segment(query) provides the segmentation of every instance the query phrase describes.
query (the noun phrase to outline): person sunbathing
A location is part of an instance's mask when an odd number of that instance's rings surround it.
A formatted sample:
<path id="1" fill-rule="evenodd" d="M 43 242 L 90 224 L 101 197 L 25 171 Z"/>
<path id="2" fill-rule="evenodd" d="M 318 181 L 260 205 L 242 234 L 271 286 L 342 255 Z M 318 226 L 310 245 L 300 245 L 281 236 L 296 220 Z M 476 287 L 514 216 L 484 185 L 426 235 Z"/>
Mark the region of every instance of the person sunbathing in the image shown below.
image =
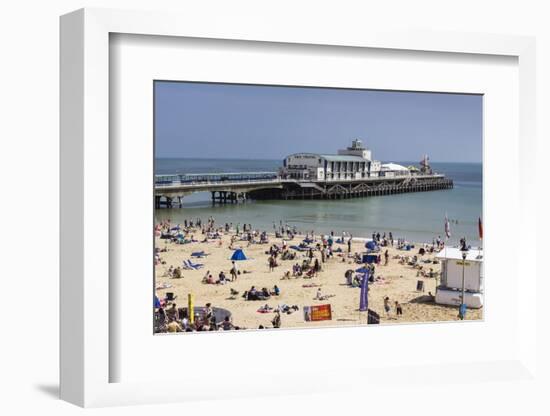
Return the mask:
<path id="1" fill-rule="evenodd" d="M 221 324 L 221 326 L 223 329 L 224 330 L 229 330 L 234 329 L 234 326 L 230 320 L 229 316 L 226 316 Z"/>
<path id="2" fill-rule="evenodd" d="M 172 273 L 172 278 L 178 279 L 183 277 L 181 271 L 180 267 L 179 266 L 175 268 Z"/>
<path id="3" fill-rule="evenodd" d="M 321 289 L 320 287 L 317 292 L 316 297 L 315 296 L 314 300 L 325 300 L 329 298 L 336 296 L 331 294 L 324 295 L 322 294 Z"/>
<path id="4" fill-rule="evenodd" d="M 262 300 L 263 295 L 260 291 L 259 293 L 253 285 L 250 290 L 246 293 L 246 299 L 250 301 L 253 300 Z"/>
<path id="5" fill-rule="evenodd" d="M 217 284 L 223 284 L 221 285 L 228 283 L 228 280 L 224 272 L 222 271 L 219 273 L 218 280 L 216 283 Z"/>
<path id="6" fill-rule="evenodd" d="M 166 325 L 166 328 L 167 332 L 172 333 L 179 332 L 183 332 L 182 326 L 176 321 L 174 320 Z"/>
<path id="7" fill-rule="evenodd" d="M 316 276 L 316 273 L 314 268 L 309 269 L 306 273 L 305 278 L 312 278 Z"/>

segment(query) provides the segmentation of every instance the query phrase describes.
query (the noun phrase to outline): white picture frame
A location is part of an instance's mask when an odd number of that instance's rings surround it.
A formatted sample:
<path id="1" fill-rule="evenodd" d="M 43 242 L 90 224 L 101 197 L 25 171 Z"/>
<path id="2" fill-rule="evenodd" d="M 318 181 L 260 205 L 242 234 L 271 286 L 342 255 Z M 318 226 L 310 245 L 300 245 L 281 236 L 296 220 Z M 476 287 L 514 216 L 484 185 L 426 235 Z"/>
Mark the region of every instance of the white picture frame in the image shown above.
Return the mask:
<path id="1" fill-rule="evenodd" d="M 490 55 L 514 57 L 518 60 L 519 108 L 518 173 L 513 182 L 518 184 L 515 195 L 521 197 L 515 213 L 527 213 L 535 194 L 527 169 L 536 152 L 535 115 L 535 43 L 533 38 L 503 35 L 413 32 L 385 32 L 373 29 L 330 30 L 312 25 L 306 33 L 297 26 L 284 27 L 243 21 L 238 23 L 215 19 L 206 25 L 204 20 L 178 14 L 92 9 L 83 9 L 61 17 L 61 231 L 61 331 L 60 348 L 61 398 L 83 407 L 175 401 L 211 398 L 209 393 L 197 387 L 206 378 L 199 374 L 191 374 L 178 383 L 161 386 L 153 381 L 113 382 L 112 368 L 120 358 L 112 347 L 113 328 L 110 323 L 114 289 L 109 279 L 113 266 L 110 257 L 110 228 L 113 224 L 111 201 L 111 172 L 117 171 L 110 157 L 110 34 L 116 34 L 211 39 L 308 45 L 329 45 L 335 48 L 360 48 L 430 52 L 444 54 Z M 536 323 L 527 316 L 535 306 L 537 272 L 534 252 L 520 251 L 519 258 L 524 272 L 522 279 L 529 290 L 518 288 L 518 303 L 511 313 L 517 325 L 516 342 L 507 357 L 492 361 L 450 361 L 436 364 L 436 373 L 469 374 L 459 379 L 466 383 L 501 379 L 522 381 L 536 376 Z M 433 364 L 415 366 L 370 368 L 368 377 L 355 367 L 328 368 L 332 381 L 327 383 L 321 374 L 311 373 L 307 382 L 295 380 L 276 390 L 275 394 L 353 390 L 354 381 L 390 383 L 396 377 L 406 384 L 427 383 L 430 377 L 412 376 L 425 367 L 434 369 Z M 216 397 L 225 397 L 274 394 L 272 385 L 241 379 Z M 536 241 L 536 217 L 531 213 L 515 217 L 526 241 Z M 230 334 L 232 338 L 245 336 L 247 342 L 255 343 L 258 335 L 252 334 Z M 284 368 L 269 374 L 273 380 L 285 380 Z M 339 335 L 326 329 L 323 338 Z M 164 346 L 173 340 L 164 337 Z M 490 232 L 491 219 L 486 232 Z"/>

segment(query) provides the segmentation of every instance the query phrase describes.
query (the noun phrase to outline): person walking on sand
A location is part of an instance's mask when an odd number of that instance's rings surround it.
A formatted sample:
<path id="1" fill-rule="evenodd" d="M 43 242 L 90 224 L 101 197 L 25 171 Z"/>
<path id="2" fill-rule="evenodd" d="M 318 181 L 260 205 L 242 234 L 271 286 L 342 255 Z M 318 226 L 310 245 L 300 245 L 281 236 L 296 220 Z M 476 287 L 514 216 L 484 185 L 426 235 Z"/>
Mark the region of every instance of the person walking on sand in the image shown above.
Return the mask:
<path id="1" fill-rule="evenodd" d="M 352 253 L 351 252 L 352 240 L 351 234 L 347 242 L 348 250 L 348 254 Z"/>
<path id="2" fill-rule="evenodd" d="M 231 281 L 235 281 L 237 280 L 238 272 L 237 266 L 235 262 L 236 261 L 232 261 L 232 267 L 230 272 L 231 274 Z"/>
<path id="3" fill-rule="evenodd" d="M 386 249 L 384 254 L 385 260 L 385 266 L 387 266 L 389 261 L 389 253 L 387 249 Z"/>
<path id="4" fill-rule="evenodd" d="M 275 316 L 272 321 L 273 327 L 276 328 L 280 328 L 281 326 L 281 318 L 280 311 L 277 309 L 275 312 Z"/>
<path id="5" fill-rule="evenodd" d="M 387 318 L 389 318 L 391 310 L 390 301 L 389 297 L 386 296 L 384 299 L 384 308 Z"/>
<path id="6" fill-rule="evenodd" d="M 402 315 L 403 313 L 401 304 L 397 301 L 395 301 L 396 317 L 398 317 Z"/>
<path id="7" fill-rule="evenodd" d="M 204 316 L 205 321 L 210 322 L 213 316 L 213 310 L 211 306 L 211 303 L 206 303 L 204 312 L 205 318 Z"/>

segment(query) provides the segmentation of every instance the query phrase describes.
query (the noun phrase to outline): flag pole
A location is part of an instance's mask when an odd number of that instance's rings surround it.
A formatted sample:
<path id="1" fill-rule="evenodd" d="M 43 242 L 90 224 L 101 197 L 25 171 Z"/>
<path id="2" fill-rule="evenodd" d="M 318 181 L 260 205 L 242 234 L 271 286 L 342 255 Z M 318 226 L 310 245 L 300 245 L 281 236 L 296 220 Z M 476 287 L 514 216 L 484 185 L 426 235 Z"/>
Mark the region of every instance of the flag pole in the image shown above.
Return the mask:
<path id="1" fill-rule="evenodd" d="M 483 224 L 480 216 L 478 219 L 478 230 L 480 244 L 479 249 L 480 252 L 482 249 L 483 231 Z"/>

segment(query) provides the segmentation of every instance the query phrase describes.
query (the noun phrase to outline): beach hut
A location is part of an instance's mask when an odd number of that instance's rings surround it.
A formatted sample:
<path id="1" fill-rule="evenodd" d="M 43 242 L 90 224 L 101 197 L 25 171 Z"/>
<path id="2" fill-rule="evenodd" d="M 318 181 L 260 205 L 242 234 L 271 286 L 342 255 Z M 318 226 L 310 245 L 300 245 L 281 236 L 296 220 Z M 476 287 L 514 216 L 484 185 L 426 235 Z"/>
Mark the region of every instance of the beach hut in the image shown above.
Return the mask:
<path id="1" fill-rule="evenodd" d="M 233 254 L 231 258 L 231 260 L 235 261 L 246 260 L 247 260 L 247 258 L 243 250 L 241 249 L 236 249 Z"/>
<path id="2" fill-rule="evenodd" d="M 474 249 L 470 249 L 467 253 L 465 261 L 462 258 L 462 252 L 459 248 L 453 247 L 447 247 L 435 256 L 441 263 L 441 278 L 440 283 L 436 290 L 435 302 L 440 304 L 453 305 L 458 306 L 462 301 L 462 290 L 463 272 L 464 274 L 464 287 L 465 291 L 464 302 L 469 308 L 480 308 L 483 304 L 483 254 L 482 250 Z"/>

